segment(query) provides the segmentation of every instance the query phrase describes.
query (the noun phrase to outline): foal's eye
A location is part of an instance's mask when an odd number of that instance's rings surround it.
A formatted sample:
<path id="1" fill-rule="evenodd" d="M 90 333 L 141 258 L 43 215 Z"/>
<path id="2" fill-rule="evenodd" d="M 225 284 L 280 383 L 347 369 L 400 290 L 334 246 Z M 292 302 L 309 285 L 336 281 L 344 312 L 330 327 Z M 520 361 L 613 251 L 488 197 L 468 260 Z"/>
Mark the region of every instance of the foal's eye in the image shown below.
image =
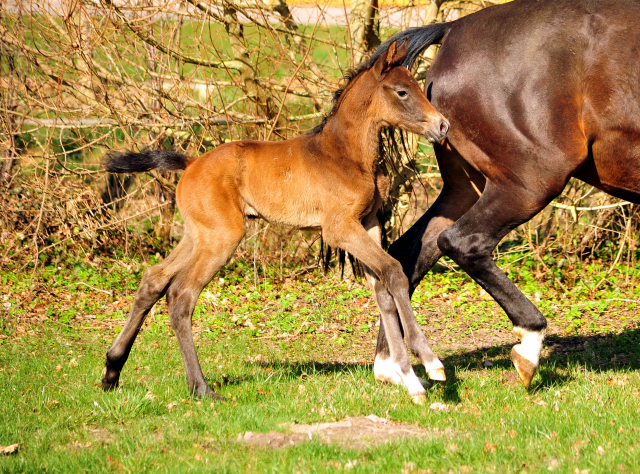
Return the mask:
<path id="1" fill-rule="evenodd" d="M 400 91 L 396 91 L 398 96 L 402 98 L 405 98 L 403 97 L 407 96 L 407 92 L 404 90 L 398 90 Z"/>

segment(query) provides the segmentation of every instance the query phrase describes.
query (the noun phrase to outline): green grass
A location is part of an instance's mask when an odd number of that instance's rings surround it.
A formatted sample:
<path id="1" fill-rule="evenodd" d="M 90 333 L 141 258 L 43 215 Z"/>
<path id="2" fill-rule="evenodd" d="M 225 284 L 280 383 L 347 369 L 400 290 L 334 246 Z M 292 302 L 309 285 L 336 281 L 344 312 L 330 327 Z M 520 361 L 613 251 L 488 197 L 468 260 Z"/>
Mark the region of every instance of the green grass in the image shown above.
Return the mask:
<path id="1" fill-rule="evenodd" d="M 282 281 L 275 266 L 256 276 L 260 285 L 254 288 L 253 265 L 235 261 L 212 284 L 198 306 L 194 322 L 196 341 L 205 376 L 229 400 L 223 403 L 189 398 L 179 351 L 162 303 L 150 316 L 123 371 L 121 388 L 105 394 L 97 385 L 102 375 L 104 354 L 122 325 L 143 266 L 135 262 L 105 262 L 95 268 L 89 265 L 51 267 L 32 278 L 3 270 L 0 280 L 0 446 L 20 443 L 17 453 L 0 457 L 0 472 L 341 472 L 350 466 L 352 472 L 577 472 L 638 472 L 640 468 L 639 428 L 640 335 L 634 303 L 610 300 L 634 299 L 634 292 L 607 285 L 592 299 L 575 286 L 563 298 L 551 283 L 534 279 L 535 262 L 519 265 L 519 286 L 529 293 L 542 292 L 551 332 L 544 350 L 541 369 L 527 392 L 516 379 L 508 354 L 513 342 L 507 319 L 465 275 L 440 268 L 426 279 L 412 302 L 447 370 L 447 381 L 430 387 L 426 405 L 414 406 L 403 389 L 374 382 L 371 367 L 375 343 L 377 311 L 364 287 L 314 273 L 287 279 L 296 268 L 284 268 Z M 360 450 L 324 444 L 315 440 L 284 449 L 265 449 L 236 442 L 242 432 L 287 431 L 283 424 L 324 422 L 371 414 L 424 427 L 428 436 Z M 584 287 L 599 279 L 597 269 L 582 269 Z M 448 412 L 429 409 L 434 402 L 447 404 Z M 602 320 L 594 326 L 589 323 L 595 316 Z M 576 317 L 587 322 L 574 325 Z"/>

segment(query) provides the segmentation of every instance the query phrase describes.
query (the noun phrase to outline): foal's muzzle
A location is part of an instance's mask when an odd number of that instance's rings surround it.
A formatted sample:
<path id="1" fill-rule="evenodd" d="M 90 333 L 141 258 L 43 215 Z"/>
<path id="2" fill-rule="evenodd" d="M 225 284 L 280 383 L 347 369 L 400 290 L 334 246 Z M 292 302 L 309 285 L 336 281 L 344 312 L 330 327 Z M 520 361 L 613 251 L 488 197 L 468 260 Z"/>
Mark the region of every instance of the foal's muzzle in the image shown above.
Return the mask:
<path id="1" fill-rule="evenodd" d="M 450 126 L 449 122 L 444 118 L 439 121 L 435 127 L 430 127 L 427 131 L 425 135 L 429 142 L 436 143 L 434 142 L 439 142 L 445 139 Z"/>

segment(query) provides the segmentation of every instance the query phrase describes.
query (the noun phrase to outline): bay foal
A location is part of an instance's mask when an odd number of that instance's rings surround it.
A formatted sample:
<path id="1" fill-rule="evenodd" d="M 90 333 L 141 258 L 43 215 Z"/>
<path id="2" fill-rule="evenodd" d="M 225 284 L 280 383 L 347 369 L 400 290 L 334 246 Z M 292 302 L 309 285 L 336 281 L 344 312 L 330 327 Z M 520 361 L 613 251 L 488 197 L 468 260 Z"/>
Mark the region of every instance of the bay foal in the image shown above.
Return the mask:
<path id="1" fill-rule="evenodd" d="M 105 170 L 117 173 L 143 172 L 155 169 L 185 169 L 177 188 L 177 200 L 185 225 L 185 234 L 175 250 L 161 263 L 150 268 L 145 272 L 125 325 L 107 353 L 106 370 L 102 385 L 106 391 L 116 386 L 135 339 L 150 308 L 166 294 L 170 319 L 180 347 L 190 393 L 196 396 L 220 397 L 206 383 L 196 352 L 191 331 L 192 314 L 200 293 L 222 266 L 228 262 L 246 232 L 247 217 L 260 217 L 270 222 L 301 228 L 321 229 L 326 243 L 349 252 L 366 266 L 367 277 L 375 292 L 384 287 L 395 305 L 411 349 L 421 362 L 432 379 L 444 379 L 443 365 L 431 350 L 414 317 L 408 294 L 408 281 L 399 263 L 380 247 L 381 228 L 375 214 L 387 193 L 388 181 L 379 167 L 381 130 L 385 127 L 396 127 L 425 136 L 433 142 L 444 140 L 449 124 L 431 105 L 408 69 L 400 65 L 407 55 L 406 43 L 398 48 L 394 44 L 375 61 L 357 71 L 337 97 L 333 110 L 320 127 L 309 133 L 290 140 L 275 142 L 243 141 L 225 144 L 195 159 L 167 151 L 128 152 L 108 155 Z M 391 357 L 383 375 L 376 378 L 406 385 L 414 402 L 426 400 L 424 387 L 414 373 L 405 346 L 395 310 L 383 323 Z"/>

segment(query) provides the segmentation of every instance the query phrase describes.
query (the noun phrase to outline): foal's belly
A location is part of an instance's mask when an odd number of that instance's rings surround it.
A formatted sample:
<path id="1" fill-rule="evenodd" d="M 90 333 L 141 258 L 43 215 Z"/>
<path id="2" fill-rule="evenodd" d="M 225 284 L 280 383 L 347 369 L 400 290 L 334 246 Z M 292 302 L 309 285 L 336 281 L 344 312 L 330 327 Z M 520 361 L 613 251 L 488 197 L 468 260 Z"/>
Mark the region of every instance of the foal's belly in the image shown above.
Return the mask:
<path id="1" fill-rule="evenodd" d="M 276 224 L 303 230 L 321 230 L 321 223 L 319 209 L 317 206 L 310 205 L 292 200 L 289 202 L 266 202 L 251 204 L 247 202 L 244 207 L 245 216 L 252 218 L 261 218 L 272 224 Z"/>

